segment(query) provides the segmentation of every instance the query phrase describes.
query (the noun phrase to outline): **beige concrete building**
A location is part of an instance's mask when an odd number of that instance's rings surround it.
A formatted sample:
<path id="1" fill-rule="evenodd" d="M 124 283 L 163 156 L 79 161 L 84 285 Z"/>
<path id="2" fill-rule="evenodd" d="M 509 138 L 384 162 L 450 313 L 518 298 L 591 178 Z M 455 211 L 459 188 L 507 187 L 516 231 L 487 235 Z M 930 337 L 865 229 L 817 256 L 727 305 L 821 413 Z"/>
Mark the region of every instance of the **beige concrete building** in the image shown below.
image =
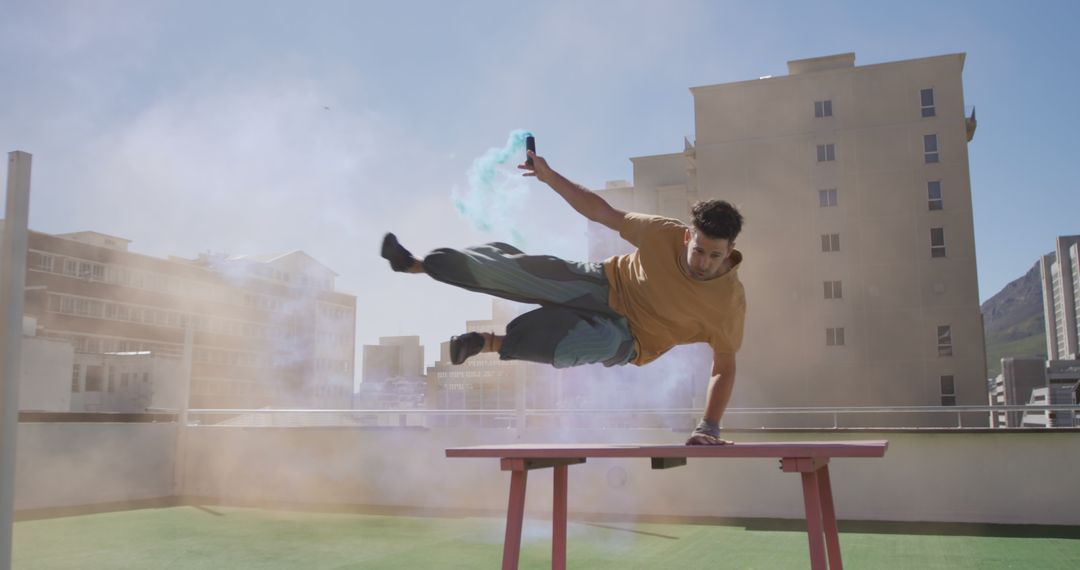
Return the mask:
<path id="1" fill-rule="evenodd" d="M 361 409 L 395 409 L 423 407 L 426 385 L 424 374 L 424 349 L 419 336 L 391 336 L 379 338 L 379 345 L 363 345 L 362 380 L 358 391 L 354 396 L 353 407 Z"/>
<path id="2" fill-rule="evenodd" d="M 175 407 L 176 389 L 161 384 L 184 354 L 187 329 L 192 330 L 190 406 L 195 407 L 286 407 L 349 408 L 353 389 L 356 297 L 334 289 L 335 272 L 301 251 L 262 255 L 201 254 L 197 259 L 159 258 L 128 251 L 131 240 L 91 231 L 54 235 L 30 230 L 28 239 L 25 314 L 36 319 L 36 337 L 69 342 L 75 353 L 74 362 L 68 364 L 71 410 L 122 411 L 152 407 Z M 162 358 L 133 358 L 147 352 Z"/>
<path id="3" fill-rule="evenodd" d="M 420 336 L 397 336 L 379 337 L 379 345 L 363 345 L 363 354 L 362 382 L 379 382 L 401 377 L 410 378 L 419 378 L 423 376 L 424 370 L 424 348 L 420 343 Z"/>
<path id="4" fill-rule="evenodd" d="M 723 198 L 738 206 L 747 220 L 737 245 L 746 257 L 740 272 L 749 299 L 745 341 L 739 359 L 739 378 L 732 403 L 735 407 L 906 405 L 916 406 L 985 405 L 986 397 L 985 351 L 978 293 L 967 144 L 974 134 L 974 113 L 965 113 L 962 79 L 964 53 L 861 66 L 850 53 L 788 62 L 789 75 L 693 88 L 696 140 L 686 141 L 682 152 L 633 158 L 633 183 L 615 183 L 601 193 L 618 207 L 688 220 L 689 206 L 699 199 Z M 590 259 L 599 260 L 629 248 L 616 235 L 592 224 Z M 897 422 L 928 424 L 957 421 L 927 414 Z"/>

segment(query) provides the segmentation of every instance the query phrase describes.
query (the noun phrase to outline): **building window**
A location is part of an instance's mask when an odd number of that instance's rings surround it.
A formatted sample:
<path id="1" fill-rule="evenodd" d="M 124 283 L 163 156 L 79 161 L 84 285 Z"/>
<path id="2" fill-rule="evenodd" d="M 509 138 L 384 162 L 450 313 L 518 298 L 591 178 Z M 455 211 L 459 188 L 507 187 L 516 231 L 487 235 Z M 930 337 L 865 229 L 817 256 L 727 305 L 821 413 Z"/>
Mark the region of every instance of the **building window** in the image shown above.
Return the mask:
<path id="1" fill-rule="evenodd" d="M 815 101 L 815 118 L 832 117 L 832 107 L 831 100 L 826 100 L 822 101 Z"/>
<path id="2" fill-rule="evenodd" d="M 835 144 L 827 144 L 817 145 L 817 162 L 835 161 Z"/>
<path id="3" fill-rule="evenodd" d="M 928 201 L 928 209 L 932 211 L 935 210 L 943 210 L 943 203 L 941 187 L 941 181 L 927 181 Z"/>
<path id="4" fill-rule="evenodd" d="M 46 254 L 39 254 L 37 268 L 44 271 L 48 272 L 52 272 L 54 260 L 53 256 Z"/>
<path id="5" fill-rule="evenodd" d="M 933 258 L 938 258 L 945 257 L 946 255 L 944 232 L 943 228 L 937 227 L 939 228 L 931 228 L 931 254 Z"/>
<path id="6" fill-rule="evenodd" d="M 921 117 L 934 117 L 936 114 L 934 100 L 934 93 L 932 88 L 928 89 L 922 89 L 920 93 L 921 105 Z"/>
<path id="7" fill-rule="evenodd" d="M 104 378 L 102 366 L 92 365 L 86 366 L 85 383 L 85 392 L 100 392 L 103 390 Z"/>
<path id="8" fill-rule="evenodd" d="M 836 328 L 826 328 L 826 346 L 845 346 L 844 327 L 838 327 Z"/>
<path id="9" fill-rule="evenodd" d="M 953 345 L 951 335 L 951 325 L 940 325 L 937 327 L 938 347 L 938 355 L 942 357 L 953 355 Z"/>
<path id="10" fill-rule="evenodd" d="M 941 406 L 956 406 L 956 397 L 954 377 L 953 375 L 944 375 L 940 377 L 941 395 Z"/>
<path id="11" fill-rule="evenodd" d="M 819 190 L 819 203 L 820 207 L 834 207 L 838 205 L 838 196 L 837 189 L 826 189 L 822 190 Z"/>
<path id="12" fill-rule="evenodd" d="M 938 140 L 936 134 L 930 134 L 928 135 L 924 135 L 924 164 L 939 163 Z"/>
<path id="13" fill-rule="evenodd" d="M 842 299 L 842 290 L 841 281 L 824 281 L 824 299 Z"/>
<path id="14" fill-rule="evenodd" d="M 80 377 L 81 365 L 75 364 L 73 367 L 71 381 L 71 388 L 72 392 L 76 393 L 81 392 Z"/>
<path id="15" fill-rule="evenodd" d="M 840 241 L 839 234 L 823 234 L 821 237 L 821 246 L 823 252 L 835 252 L 840 250 Z"/>
<path id="16" fill-rule="evenodd" d="M 77 275 L 78 271 L 78 262 L 69 259 L 65 259 L 64 264 L 64 274 L 71 276 Z"/>

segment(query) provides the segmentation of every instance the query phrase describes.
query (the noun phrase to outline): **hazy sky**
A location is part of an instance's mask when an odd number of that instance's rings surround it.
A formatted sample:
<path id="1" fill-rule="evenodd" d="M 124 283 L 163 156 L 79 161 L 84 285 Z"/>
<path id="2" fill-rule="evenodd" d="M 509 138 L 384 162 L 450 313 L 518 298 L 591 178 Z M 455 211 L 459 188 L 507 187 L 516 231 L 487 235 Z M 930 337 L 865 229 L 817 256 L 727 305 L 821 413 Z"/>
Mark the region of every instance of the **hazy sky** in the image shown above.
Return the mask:
<path id="1" fill-rule="evenodd" d="M 520 127 L 536 132 L 540 153 L 567 176 L 591 187 L 632 176 L 628 157 L 680 151 L 684 135 L 694 138 L 690 87 L 786 74 L 786 60 L 855 51 L 858 65 L 966 51 L 965 100 L 978 109 L 979 131 L 969 147 L 981 300 L 1025 272 L 1059 235 L 1080 233 L 1080 193 L 1068 171 L 1078 163 L 1078 2 L 593 2 L 132 2 L 0 0 L 0 151 L 25 150 L 34 155 L 30 227 L 48 233 L 93 230 L 133 239 L 132 252 L 192 257 L 200 252 L 257 253 L 302 249 L 339 273 L 338 289 L 358 296 L 358 347 L 385 335 L 420 334 L 432 361 L 440 341 L 463 329 L 464 320 L 489 318 L 488 298 L 389 270 L 376 253 L 381 235 L 390 229 L 417 252 L 508 237 L 475 232 L 450 204 L 452 187 L 465 187 L 470 162 Z M 585 258 L 584 221 L 545 187 L 531 181 L 515 222 L 530 252 Z"/>

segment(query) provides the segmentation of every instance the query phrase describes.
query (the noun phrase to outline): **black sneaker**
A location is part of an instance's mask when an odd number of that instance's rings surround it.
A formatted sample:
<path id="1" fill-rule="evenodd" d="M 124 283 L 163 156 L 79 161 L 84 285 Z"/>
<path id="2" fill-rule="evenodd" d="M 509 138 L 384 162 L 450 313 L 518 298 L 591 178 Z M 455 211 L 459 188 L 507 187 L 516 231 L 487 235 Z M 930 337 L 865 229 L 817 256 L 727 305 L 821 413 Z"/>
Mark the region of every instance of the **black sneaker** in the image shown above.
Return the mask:
<path id="1" fill-rule="evenodd" d="M 459 365 L 469 358 L 481 352 L 485 344 L 484 336 L 476 332 L 470 332 L 457 336 L 453 336 L 450 341 L 450 355 L 452 364 Z"/>
<path id="2" fill-rule="evenodd" d="M 396 237 L 393 233 L 388 233 L 384 236 L 381 248 L 381 256 L 389 261 L 392 269 L 399 272 L 405 272 L 415 264 L 417 260 L 408 250 L 401 246 Z"/>

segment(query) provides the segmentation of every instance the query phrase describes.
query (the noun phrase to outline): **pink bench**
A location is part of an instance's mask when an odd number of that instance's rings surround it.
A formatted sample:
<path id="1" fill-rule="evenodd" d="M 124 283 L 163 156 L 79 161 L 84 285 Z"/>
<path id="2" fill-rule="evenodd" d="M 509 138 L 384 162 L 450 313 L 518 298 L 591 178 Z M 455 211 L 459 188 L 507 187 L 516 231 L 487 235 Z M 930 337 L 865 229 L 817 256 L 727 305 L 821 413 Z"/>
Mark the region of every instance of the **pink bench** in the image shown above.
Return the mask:
<path id="1" fill-rule="evenodd" d="M 497 458 L 501 459 L 501 470 L 511 472 L 511 477 L 502 566 L 504 570 L 516 569 L 518 565 L 527 476 L 529 470 L 554 467 L 552 568 L 563 570 L 566 565 L 567 493 L 568 466 L 585 462 L 587 458 L 650 458 L 655 470 L 685 465 L 688 458 L 777 458 L 783 472 L 796 472 L 801 474 L 811 565 L 814 570 L 842 569 L 841 555 L 828 468 L 829 459 L 836 457 L 883 457 L 889 443 L 884 440 L 815 442 L 766 442 L 740 443 L 724 446 L 646 445 L 626 444 L 526 444 L 464 447 L 446 449 L 447 457 Z"/>

